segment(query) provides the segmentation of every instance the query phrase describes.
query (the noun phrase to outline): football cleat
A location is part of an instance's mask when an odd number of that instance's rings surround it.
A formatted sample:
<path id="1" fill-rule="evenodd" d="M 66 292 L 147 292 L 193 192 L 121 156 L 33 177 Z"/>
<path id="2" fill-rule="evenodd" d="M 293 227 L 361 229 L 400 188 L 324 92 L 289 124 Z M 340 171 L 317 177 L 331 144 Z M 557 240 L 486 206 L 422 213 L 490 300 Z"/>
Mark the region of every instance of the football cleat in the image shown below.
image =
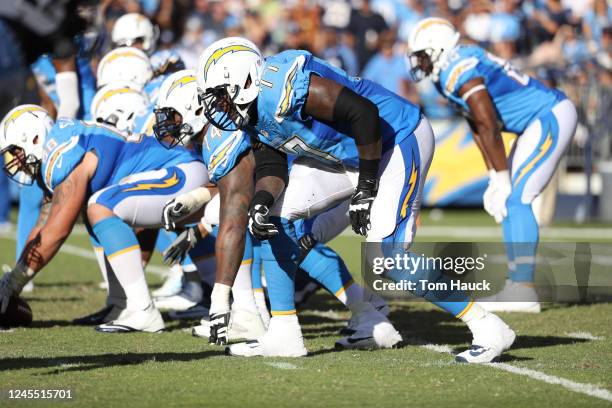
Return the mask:
<path id="1" fill-rule="evenodd" d="M 168 312 L 168 318 L 175 320 L 194 320 L 201 319 L 209 315 L 209 306 L 202 302 L 200 302 L 189 308 L 181 311 L 175 310 Z"/>
<path id="2" fill-rule="evenodd" d="M 124 309 L 119 307 L 115 305 L 107 305 L 101 309 L 89 315 L 74 319 L 72 323 L 76 325 L 90 326 L 94 326 L 102 324 L 113 320 L 118 318 L 121 313 Z"/>
<path id="3" fill-rule="evenodd" d="M 235 344 L 226 347 L 225 351 L 226 355 L 245 357 L 263 356 L 266 357 L 300 357 L 308 355 L 305 347 L 300 326 L 295 315 L 295 320 L 287 321 L 286 319 L 280 320 L 276 317 L 272 317 L 270 321 L 270 325 L 267 332 L 259 339 Z"/>
<path id="4" fill-rule="evenodd" d="M 161 332 L 164 328 L 164 323 L 160 312 L 151 303 L 146 309 L 134 311 L 124 310 L 116 320 L 94 327 L 96 331 L 106 333 L 121 333 L 141 331 L 142 332 Z"/>
<path id="5" fill-rule="evenodd" d="M 167 297 L 176 295 L 181 292 L 183 274 L 171 274 L 167 277 L 162 286 L 152 292 L 153 297 Z"/>
<path id="6" fill-rule="evenodd" d="M 239 340 L 253 340 L 265 335 L 266 329 L 259 314 L 255 314 L 245 310 L 237 309 L 231 311 L 228 333 L 228 342 Z M 203 318 L 198 326 L 192 327 L 192 336 L 209 339 L 210 335 L 210 323 L 207 318 Z"/>
<path id="7" fill-rule="evenodd" d="M 183 280 L 183 284 L 179 294 L 173 296 L 154 298 L 155 307 L 161 310 L 167 310 L 184 311 L 197 305 L 202 299 L 202 287 L 200 282 Z"/>
<path id="8" fill-rule="evenodd" d="M 369 303 L 366 308 L 354 316 L 356 323 L 354 327 L 355 331 L 351 336 L 340 339 L 335 344 L 336 348 L 343 349 L 366 349 L 391 348 L 398 345 L 402 340 L 400 333 L 396 330 L 387 318 L 380 312 L 375 310 Z"/>
<path id="9" fill-rule="evenodd" d="M 537 292 L 532 285 L 520 282 L 514 282 L 508 279 L 505 284 L 504 288 L 496 294 L 491 296 L 481 298 L 477 300 L 478 304 L 485 310 L 491 312 L 506 312 L 529 313 L 541 313 L 541 307 Z"/>
<path id="10" fill-rule="evenodd" d="M 382 298 L 372 293 L 368 301 L 374 308 L 386 317 L 390 314 L 390 308 Z M 358 322 L 356 318 L 357 315 L 353 315 L 348 322 L 346 327 L 340 329 L 339 334 L 345 336 L 350 336 L 355 333 Z"/>
<path id="11" fill-rule="evenodd" d="M 465 351 L 458 354 L 455 358 L 456 362 L 469 363 L 489 363 L 495 361 L 501 356 L 502 352 L 510 348 L 516 337 L 515 332 L 495 314 L 487 313 L 484 316 L 467 323 L 473 335 L 473 340 L 471 346 Z"/>

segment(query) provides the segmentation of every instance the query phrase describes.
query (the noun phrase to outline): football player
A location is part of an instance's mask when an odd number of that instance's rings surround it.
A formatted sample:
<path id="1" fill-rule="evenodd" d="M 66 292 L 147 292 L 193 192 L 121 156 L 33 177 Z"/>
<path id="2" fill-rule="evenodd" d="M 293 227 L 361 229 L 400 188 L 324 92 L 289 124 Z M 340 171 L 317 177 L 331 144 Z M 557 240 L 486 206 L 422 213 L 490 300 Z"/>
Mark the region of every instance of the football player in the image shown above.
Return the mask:
<path id="1" fill-rule="evenodd" d="M 293 309 L 292 284 L 299 248 L 291 221 L 322 210 L 350 197 L 350 219 L 354 232 L 367 237 L 367 241 L 393 245 L 393 250 L 405 253 L 414 236 L 423 186 L 434 150 L 434 137 L 429 123 L 416 106 L 370 81 L 354 78 L 305 51 L 290 50 L 264 59 L 254 43 L 241 38 L 226 38 L 211 45 L 200 58 L 197 78 L 206 115 L 213 125 L 222 129 L 245 129 L 263 145 L 255 191 L 248 213 L 249 228 L 260 239 L 267 239 L 262 245 L 262 260 L 275 259 L 281 268 L 266 268 L 266 276 L 270 282 L 283 286 L 285 315 L 272 317 L 267 334 L 259 343 L 231 347 L 229 351 L 244 355 L 263 354 L 256 349 L 277 343 L 279 337 L 287 345 L 290 338 L 297 349 L 299 326 Z M 515 334 L 502 320 L 478 306 L 466 294 L 455 292 L 442 294 L 424 290 L 415 292 L 466 322 L 473 335 L 472 348 L 456 356 L 459 361 L 490 362 L 513 344 Z M 235 261 L 229 256 L 219 263 L 217 283 L 213 292 L 211 311 L 226 308 L 229 286 L 236 269 L 231 267 Z M 392 278 L 440 280 L 445 279 L 439 272 L 422 270 L 407 276 L 395 268 L 385 272 Z M 382 325 L 373 325 L 369 336 L 381 336 L 392 345 L 400 338 Z M 281 172 L 286 165 L 286 153 L 299 156 L 292 166 L 291 177 L 299 182 L 287 184 Z M 242 201 L 236 200 L 232 204 L 237 226 L 246 221 Z M 355 342 L 364 335 L 358 331 L 344 341 L 346 345 Z M 348 287 L 346 295 L 361 299 L 354 304 L 362 308 L 364 293 L 350 294 Z"/>
<path id="2" fill-rule="evenodd" d="M 157 228 L 161 226 L 161 213 L 163 206 L 171 197 L 204 185 L 208 182 L 204 165 L 196 155 L 184 149 L 175 149 L 170 152 L 155 139 L 121 132 L 110 126 L 60 118 L 54 125 L 47 111 L 36 105 L 23 105 L 15 108 L 6 115 L 0 126 L 0 152 L 5 158 L 5 170 L 11 178 L 38 184 L 53 198 L 44 205 L 36 227 L 32 232 L 24 250 L 12 271 L 5 274 L 0 282 L 0 312 L 4 311 L 11 296 L 18 295 L 26 283 L 52 259 L 68 236 L 80 212 L 84 211 L 92 240 L 101 248 L 125 295 L 125 303 L 114 308 L 114 321 L 96 327 L 97 331 L 108 332 L 143 331 L 155 332 L 163 329 L 164 324 L 160 314 L 152 304 L 145 279 L 140 245 L 132 227 Z"/>
<path id="3" fill-rule="evenodd" d="M 245 200 L 243 194 L 250 195 L 249 183 L 253 184 L 253 174 L 239 170 L 254 164 L 249 138 L 241 131 L 224 131 L 214 127 L 203 128 L 201 124 L 204 119 L 203 109 L 197 102 L 197 88 L 193 74 L 190 81 L 181 79 L 178 72 L 176 81 L 183 86 L 169 86 L 171 79 L 163 85 L 156 115 L 155 135 L 160 138 L 174 137 L 176 144 L 186 144 L 192 141 L 200 145 L 204 161 L 207 165 L 211 180 L 217 182 L 220 194 L 212 199 L 205 211 L 204 223 L 190 229 L 181 234 L 174 246 L 178 253 L 189 249 L 197 240 L 197 235 L 201 233 L 204 225 L 220 225 L 216 248 L 217 266 L 229 258 L 234 261 L 239 274 L 242 268 L 240 260 L 232 257 L 244 250 L 245 236 L 237 237 L 236 233 L 240 231 L 244 234 L 245 223 L 240 228 L 241 214 L 232 207 L 239 200 Z M 370 333 L 361 342 L 347 343 L 350 347 L 367 346 L 384 347 L 384 343 L 373 344 L 371 333 L 374 324 L 390 327 L 393 335 L 399 336 L 381 313 L 369 307 L 353 308 L 363 291 L 359 285 L 355 284 L 342 260 L 330 249 L 319 245 L 299 262 L 312 278 L 318 281 L 339 299 L 353 310 L 357 326 Z M 250 355 L 254 353 L 282 356 L 297 356 L 306 354 L 298 324 L 297 332 L 291 331 L 288 336 L 272 336 L 275 342 L 266 348 L 260 347 L 247 350 Z M 211 309 L 210 315 L 211 319 L 206 328 L 211 335 L 211 341 L 221 343 L 232 338 L 228 298 L 227 309 Z M 177 197 L 165 207 L 164 216 L 169 219 L 180 219 L 182 211 L 188 213 L 200 206 L 198 192 Z M 279 317 L 288 316 L 291 320 L 295 315 L 295 310 L 287 311 L 285 304 L 286 294 L 282 292 L 287 288 L 269 283 L 268 290 L 272 306 L 272 314 Z M 236 285 L 247 288 L 237 280 L 232 281 L 231 288 L 236 302 Z M 165 97 L 173 93 L 186 93 L 185 97 Z M 266 265 L 266 279 L 270 283 L 273 277 L 268 274 L 268 265 Z M 219 283 L 215 283 L 217 294 L 212 296 L 219 296 Z M 288 290 L 289 295 L 293 297 L 293 290 Z M 212 305 L 220 301 L 213 298 Z M 273 264 L 275 259 L 269 259 L 268 263 Z M 267 310 L 260 315 L 266 316 Z M 229 329 L 224 326 L 229 324 Z"/>
<path id="4" fill-rule="evenodd" d="M 484 208 L 502 227 L 509 264 L 507 281 L 502 291 L 491 297 L 481 299 L 483 307 L 491 311 L 539 313 L 541 309 L 536 291 L 533 287 L 536 251 L 539 238 L 538 226 L 531 205 L 551 179 L 574 134 L 577 123 L 577 114 L 574 105 L 561 91 L 547 87 L 537 80 L 518 71 L 508 62 L 475 45 L 458 45 L 459 34 L 449 21 L 438 18 L 427 18 L 419 22 L 411 31 L 408 47 L 412 76 L 416 79 L 431 78 L 439 92 L 460 110 L 464 112 L 473 131 L 475 141 L 482 153 L 489 173 L 489 183 L 483 197 Z M 502 130 L 519 135 L 507 158 L 500 133 Z"/>

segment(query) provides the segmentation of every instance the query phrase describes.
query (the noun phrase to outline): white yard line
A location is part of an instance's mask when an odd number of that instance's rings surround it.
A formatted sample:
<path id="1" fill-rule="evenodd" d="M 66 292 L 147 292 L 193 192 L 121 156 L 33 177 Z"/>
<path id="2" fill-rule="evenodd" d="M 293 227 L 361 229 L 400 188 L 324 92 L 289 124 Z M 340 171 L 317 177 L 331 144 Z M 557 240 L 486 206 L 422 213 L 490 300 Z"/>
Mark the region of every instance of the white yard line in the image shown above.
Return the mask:
<path id="1" fill-rule="evenodd" d="M 85 249 L 80 247 L 64 243 L 60 249 L 60 252 L 67 254 L 76 256 L 97 262 L 96 256 L 91 249 Z M 166 276 L 168 272 L 167 268 L 161 266 L 153 265 L 147 265 L 146 271 L 162 276 Z M 14 241 L 15 239 L 14 235 L 10 234 L 0 233 L 0 238 L 9 239 Z"/>
<path id="2" fill-rule="evenodd" d="M 568 390 L 612 402 L 612 392 L 596 386 L 592 384 L 575 382 L 567 379 L 551 375 L 538 371 L 526 368 L 518 367 L 505 363 L 489 363 L 484 365 L 497 369 L 511 373 L 528 377 L 532 379 L 554 385 L 559 385 Z M 446 354 L 452 354 L 452 348 L 447 345 L 424 344 L 420 347 L 433 351 Z"/>
<path id="3" fill-rule="evenodd" d="M 598 341 L 604 339 L 604 337 L 596 336 L 588 332 L 582 331 L 577 332 L 565 333 L 568 337 L 579 339 L 590 340 Z"/>
<path id="4" fill-rule="evenodd" d="M 272 367 L 285 370 L 294 370 L 299 368 L 299 367 L 293 364 L 285 362 L 266 362 L 263 364 L 265 364 Z"/>

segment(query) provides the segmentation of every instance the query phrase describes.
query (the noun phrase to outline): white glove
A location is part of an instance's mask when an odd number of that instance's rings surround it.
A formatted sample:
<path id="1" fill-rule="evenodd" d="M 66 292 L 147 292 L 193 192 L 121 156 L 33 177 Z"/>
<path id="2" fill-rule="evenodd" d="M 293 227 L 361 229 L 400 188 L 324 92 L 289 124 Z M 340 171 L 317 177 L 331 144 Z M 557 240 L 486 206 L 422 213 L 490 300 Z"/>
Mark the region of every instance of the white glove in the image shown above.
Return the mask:
<path id="1" fill-rule="evenodd" d="M 8 265 L 3 265 L 2 268 L 5 273 L 0 280 L 0 314 L 5 312 L 8 306 L 11 297 L 19 295 L 25 285 L 33 274 L 30 269 L 19 264 L 12 270 Z"/>
<path id="2" fill-rule="evenodd" d="M 489 184 L 483 196 L 484 209 L 492 216 L 499 225 L 507 215 L 506 202 L 512 191 L 512 187 L 509 172 L 508 170 L 498 171 L 490 170 L 489 175 Z"/>
<path id="3" fill-rule="evenodd" d="M 165 229 L 169 231 L 176 229 L 176 222 L 189 215 L 200 208 L 205 204 L 209 202 L 212 197 L 208 189 L 204 187 L 200 187 L 187 193 L 178 196 L 165 204 L 162 215 L 162 222 Z"/>

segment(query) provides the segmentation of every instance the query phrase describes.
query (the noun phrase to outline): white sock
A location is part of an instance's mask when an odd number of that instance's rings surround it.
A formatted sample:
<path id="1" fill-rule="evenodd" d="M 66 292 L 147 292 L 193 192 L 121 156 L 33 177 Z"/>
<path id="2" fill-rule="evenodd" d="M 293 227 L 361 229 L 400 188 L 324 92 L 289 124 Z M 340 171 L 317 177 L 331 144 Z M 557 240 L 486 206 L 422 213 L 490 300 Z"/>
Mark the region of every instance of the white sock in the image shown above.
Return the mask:
<path id="1" fill-rule="evenodd" d="M 101 247 L 94 246 L 93 249 L 94 249 L 94 253 L 104 281 L 106 285 L 108 292 L 109 283 L 108 276 L 108 272 L 106 266 L 106 261 L 104 253 L 104 249 Z"/>
<path id="2" fill-rule="evenodd" d="M 265 293 L 263 288 L 253 289 L 253 294 L 257 308 L 259 312 L 260 316 L 266 327 L 268 327 L 270 320 L 270 315 L 269 311 L 267 307 Z"/>
<path id="3" fill-rule="evenodd" d="M 340 301 L 348 307 L 351 311 L 355 312 L 357 307 L 360 311 L 362 308 L 362 304 L 366 302 L 365 296 L 365 292 L 362 286 L 352 281 L 345 289 L 343 292 L 338 294 L 337 297 Z"/>
<path id="4" fill-rule="evenodd" d="M 141 260 L 141 251 L 139 246 L 135 246 L 122 252 L 111 255 L 108 260 L 117 278 L 127 297 L 127 304 L 126 306 L 128 310 L 144 310 L 151 304 L 151 300 Z"/>
<path id="5" fill-rule="evenodd" d="M 466 308 L 466 311 L 463 312 L 459 318 L 464 322 L 469 325 L 473 321 L 477 320 L 485 316 L 487 313 L 482 307 L 473 301 L 471 301 Z"/>
<path id="6" fill-rule="evenodd" d="M 220 283 L 215 283 L 212 291 L 211 298 L 211 305 L 209 313 L 210 315 L 222 313 L 226 313 L 230 311 L 229 299 L 230 295 L 231 287 L 227 285 Z"/>
<path id="7" fill-rule="evenodd" d="M 245 262 L 240 265 L 236 278 L 232 287 L 232 291 L 234 303 L 233 303 L 232 308 L 247 310 L 252 313 L 256 314 L 259 312 L 256 303 L 252 288 L 251 271 L 251 262 Z"/>

